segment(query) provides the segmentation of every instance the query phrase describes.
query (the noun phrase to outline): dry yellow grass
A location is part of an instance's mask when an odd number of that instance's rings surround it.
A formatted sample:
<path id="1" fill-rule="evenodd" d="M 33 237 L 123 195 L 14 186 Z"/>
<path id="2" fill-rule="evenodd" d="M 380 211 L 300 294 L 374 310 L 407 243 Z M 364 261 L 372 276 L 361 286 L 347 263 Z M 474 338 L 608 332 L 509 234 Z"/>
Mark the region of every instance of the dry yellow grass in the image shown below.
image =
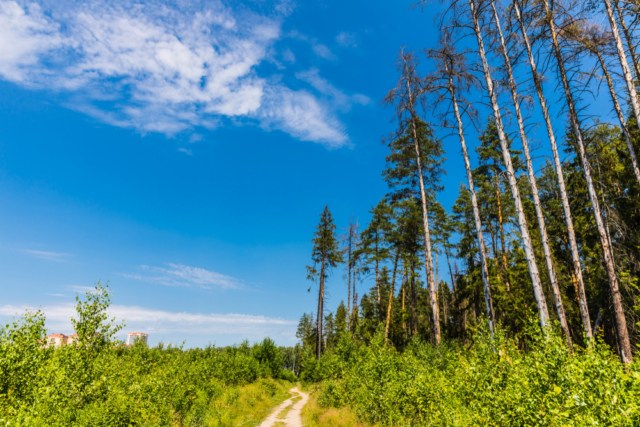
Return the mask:
<path id="1" fill-rule="evenodd" d="M 323 408 L 318 406 L 316 394 L 313 389 L 308 390 L 310 397 L 308 402 L 302 410 L 302 418 L 304 427 L 376 427 L 375 425 L 364 422 L 358 421 L 356 415 L 347 407 L 337 409 L 335 408 Z"/>

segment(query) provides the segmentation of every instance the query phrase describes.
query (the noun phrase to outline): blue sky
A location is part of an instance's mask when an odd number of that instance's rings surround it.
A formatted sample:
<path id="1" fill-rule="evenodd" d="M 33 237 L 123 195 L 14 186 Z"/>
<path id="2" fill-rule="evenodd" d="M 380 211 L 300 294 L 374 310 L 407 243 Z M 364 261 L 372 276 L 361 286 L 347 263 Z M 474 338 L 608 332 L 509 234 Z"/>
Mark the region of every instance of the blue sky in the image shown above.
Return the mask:
<path id="1" fill-rule="evenodd" d="M 410 10 L 411 2 L 324 1 L 320 2 L 224 2 L 212 1 L 146 2 L 0 1 L 0 314 L 6 320 L 28 307 L 44 309 L 51 331 L 69 333 L 74 297 L 99 280 L 108 281 L 114 293 L 112 314 L 127 321 L 126 331 L 149 331 L 150 343 L 186 341 L 186 346 L 223 345 L 270 336 L 283 345 L 294 344 L 296 324 L 303 312 L 315 311 L 316 293 L 309 293 L 304 268 L 309 262 L 312 234 L 323 206 L 329 205 L 339 226 L 346 227 L 352 213 L 363 225 L 368 219 L 368 210 L 387 192 L 380 176 L 386 153 L 380 139 L 393 129 L 392 112 L 378 104 L 397 79 L 395 63 L 400 46 L 417 50 L 434 44 L 433 10 Z M 446 140 L 448 175 L 441 201 L 450 207 L 465 176 L 456 139 Z M 330 310 L 347 296 L 341 270 L 334 272 L 328 287 Z"/>

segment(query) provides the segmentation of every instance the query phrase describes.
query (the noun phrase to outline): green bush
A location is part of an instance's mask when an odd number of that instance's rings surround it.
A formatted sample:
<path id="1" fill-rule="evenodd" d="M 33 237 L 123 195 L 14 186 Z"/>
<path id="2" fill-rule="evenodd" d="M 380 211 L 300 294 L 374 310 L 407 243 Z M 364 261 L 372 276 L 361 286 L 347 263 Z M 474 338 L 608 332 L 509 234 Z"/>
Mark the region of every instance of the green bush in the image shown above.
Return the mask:
<path id="1" fill-rule="evenodd" d="M 28 313 L 20 320 L 0 330 L 0 426 L 92 426 L 160 426 L 187 425 L 191 426 L 208 425 L 231 425 L 229 409 L 241 401 L 239 386 L 255 383 L 247 408 L 260 399 L 270 399 L 282 390 L 280 385 L 269 378 L 296 381 L 289 370 L 283 373 L 283 361 L 278 348 L 268 339 L 251 347 L 246 343 L 236 347 L 217 349 L 211 346 L 204 349 L 165 348 L 161 345 L 150 349 L 141 341 L 129 348 L 113 340 L 113 335 L 120 328 L 105 316 L 109 301 L 108 289 L 98 284 L 96 292 L 88 293 L 85 301 L 79 301 L 76 329 L 82 332 L 79 342 L 56 349 L 44 347 L 45 338 L 44 317 L 41 313 Z"/>
<path id="2" fill-rule="evenodd" d="M 454 343 L 446 343 L 436 347 L 415 340 L 404 353 L 398 353 L 391 345 L 384 345 L 383 336 L 379 333 L 369 346 L 359 345 L 345 333 L 338 345 L 323 356 L 320 362 L 305 362 L 312 374 L 302 373 L 301 378 L 322 380 L 318 401 L 320 405 L 338 407 L 350 405 L 361 419 L 386 425 L 474 426 L 640 426 L 640 370 L 637 363 L 629 367 L 624 367 L 606 345 L 599 341 L 592 342 L 586 349 L 569 349 L 559 335 L 551 332 L 546 336 L 532 328 L 528 333 L 528 350 L 524 351 L 498 331 L 493 339 L 485 333 L 477 332 L 470 347 L 462 347 Z"/>

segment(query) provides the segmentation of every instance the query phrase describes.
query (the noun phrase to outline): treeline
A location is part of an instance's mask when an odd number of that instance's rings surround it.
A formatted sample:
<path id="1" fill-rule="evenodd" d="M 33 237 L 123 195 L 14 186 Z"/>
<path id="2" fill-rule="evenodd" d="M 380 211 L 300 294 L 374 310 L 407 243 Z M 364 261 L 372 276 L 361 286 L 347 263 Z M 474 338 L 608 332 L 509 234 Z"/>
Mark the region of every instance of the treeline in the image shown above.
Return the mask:
<path id="1" fill-rule="evenodd" d="M 640 145 L 638 88 L 640 73 L 637 51 L 638 3 L 613 0 L 582 1 L 452 0 L 436 19 L 440 35 L 437 46 L 418 53 L 401 50 L 398 63 L 399 81 L 383 101 L 394 108 L 399 128 L 382 142 L 389 148 L 382 176 L 390 191 L 370 210 L 371 221 L 362 229 L 354 219 L 340 234 L 327 207 L 323 211 L 313 239 L 312 265 L 308 267 L 308 278 L 319 285 L 317 316 L 305 315 L 300 323 L 299 338 L 314 350 L 318 359 L 342 329 L 367 342 L 380 327 L 386 340 L 403 349 L 415 336 L 437 345 L 445 338 L 468 342 L 469 332 L 487 318 L 488 333 L 493 334 L 497 324 L 521 349 L 530 345 L 524 331 L 533 312 L 543 332 L 557 326 L 569 348 L 576 344 L 584 348 L 596 334 L 616 352 L 623 363 L 630 363 L 637 345 L 640 310 L 640 173 L 636 156 Z M 466 175 L 453 207 L 448 212 L 440 203 L 446 137 L 448 153 L 464 163 Z M 335 313 L 325 314 L 324 298 L 327 279 L 342 264 L 349 297 Z M 604 92 L 596 99 L 615 112 L 615 124 L 586 114 L 586 97 L 598 91 L 602 83 Z M 470 128 L 479 129 L 475 167 L 471 164 L 467 135 Z M 555 83 L 560 114 L 554 112 L 543 82 Z M 541 138 L 537 162 L 532 153 L 531 131 L 539 125 Z M 375 285 L 369 290 L 361 287 L 370 280 Z M 434 7 L 421 1 L 422 8 Z"/>
<path id="2" fill-rule="evenodd" d="M 299 365 L 295 348 L 279 348 L 268 338 L 251 346 L 247 341 L 234 347 L 216 348 L 211 345 L 203 349 L 167 348 L 160 344 L 152 349 L 140 341 L 128 349 L 114 337 L 121 327 L 108 318 L 109 296 L 107 288 L 98 284 L 95 291 L 78 301 L 76 319 L 72 319 L 79 341 L 57 348 L 46 346 L 45 318 L 41 312 L 27 313 L 20 319 L 0 329 L 0 426 L 85 426 L 89 427 L 148 426 L 205 426 L 256 425 L 266 416 L 274 405 L 287 398 L 291 382 L 298 380 L 292 371 Z"/>

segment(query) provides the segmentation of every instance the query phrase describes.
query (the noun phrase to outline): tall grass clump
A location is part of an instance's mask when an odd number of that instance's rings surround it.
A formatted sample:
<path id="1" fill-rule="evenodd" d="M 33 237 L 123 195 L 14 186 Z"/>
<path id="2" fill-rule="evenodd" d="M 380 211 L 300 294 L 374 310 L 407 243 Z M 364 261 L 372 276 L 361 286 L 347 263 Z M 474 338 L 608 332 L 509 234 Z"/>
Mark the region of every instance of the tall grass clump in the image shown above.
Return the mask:
<path id="1" fill-rule="evenodd" d="M 86 301 L 78 301 L 75 328 L 79 336 L 78 342 L 58 348 L 45 347 L 45 317 L 39 312 L 25 314 L 22 318 L 0 330 L 0 426 L 85 426 L 89 427 L 148 426 L 231 426 L 240 423 L 256 424 L 278 402 L 288 397 L 286 391 L 290 386 L 282 380 L 295 379 L 291 372 L 282 370 L 283 360 L 278 348 L 270 338 L 252 346 L 246 342 L 239 346 L 217 349 L 212 346 L 202 349 L 165 348 L 162 344 L 150 349 L 142 342 L 127 348 L 113 338 L 120 327 L 107 318 L 109 296 L 105 287 L 98 285 L 95 292 L 87 294 Z"/>
<path id="2" fill-rule="evenodd" d="M 560 334 L 549 331 L 545 334 L 532 326 L 525 333 L 527 344 L 525 350 L 498 330 L 493 339 L 486 332 L 476 331 L 469 346 L 449 342 L 436 347 L 416 340 L 401 354 L 390 345 L 385 345 L 382 332 L 367 346 L 357 344 L 348 334 L 344 334 L 335 348 L 327 352 L 320 362 L 305 361 L 302 379 L 320 382 L 319 405 L 339 408 L 349 405 L 361 420 L 393 426 L 640 426 L 640 370 L 637 363 L 626 368 L 602 341 L 594 340 L 585 348 L 568 348 Z"/>

